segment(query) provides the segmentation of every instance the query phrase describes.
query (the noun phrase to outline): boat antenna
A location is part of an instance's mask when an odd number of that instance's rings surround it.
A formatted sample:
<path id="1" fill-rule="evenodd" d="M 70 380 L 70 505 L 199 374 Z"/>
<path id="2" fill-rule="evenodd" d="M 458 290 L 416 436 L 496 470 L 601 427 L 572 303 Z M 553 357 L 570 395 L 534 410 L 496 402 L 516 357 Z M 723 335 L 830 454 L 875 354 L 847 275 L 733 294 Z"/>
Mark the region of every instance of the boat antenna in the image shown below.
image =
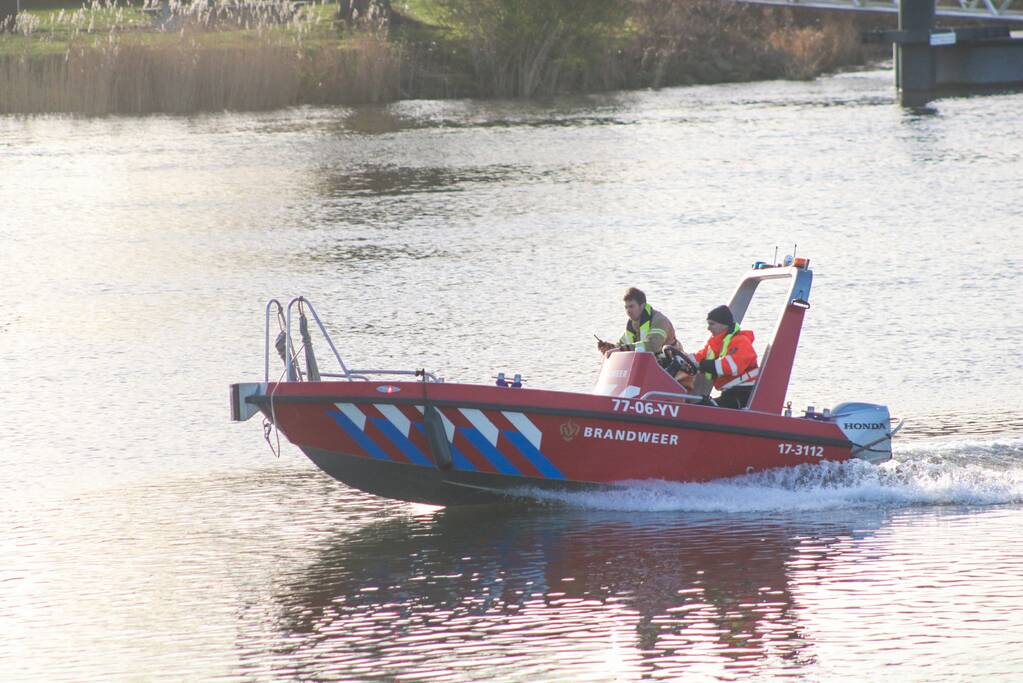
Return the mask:
<path id="1" fill-rule="evenodd" d="M 794 243 L 793 248 L 792 257 L 794 262 L 796 254 L 796 249 L 797 245 L 798 244 Z"/>
<path id="2" fill-rule="evenodd" d="M 778 265 L 777 255 L 778 253 L 778 246 L 776 245 L 774 254 L 774 258 L 772 262 L 774 265 Z"/>

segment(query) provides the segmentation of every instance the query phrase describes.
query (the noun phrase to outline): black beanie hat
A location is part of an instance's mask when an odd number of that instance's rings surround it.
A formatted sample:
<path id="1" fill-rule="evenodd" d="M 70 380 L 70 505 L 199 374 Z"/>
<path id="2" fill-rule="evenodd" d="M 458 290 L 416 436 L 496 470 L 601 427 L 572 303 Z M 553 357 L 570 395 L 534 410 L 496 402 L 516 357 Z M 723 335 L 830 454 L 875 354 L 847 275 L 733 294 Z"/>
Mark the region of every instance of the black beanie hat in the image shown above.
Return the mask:
<path id="1" fill-rule="evenodd" d="M 720 305 L 709 312 L 706 319 L 723 324 L 730 328 L 734 325 L 734 320 L 731 310 L 725 305 Z"/>

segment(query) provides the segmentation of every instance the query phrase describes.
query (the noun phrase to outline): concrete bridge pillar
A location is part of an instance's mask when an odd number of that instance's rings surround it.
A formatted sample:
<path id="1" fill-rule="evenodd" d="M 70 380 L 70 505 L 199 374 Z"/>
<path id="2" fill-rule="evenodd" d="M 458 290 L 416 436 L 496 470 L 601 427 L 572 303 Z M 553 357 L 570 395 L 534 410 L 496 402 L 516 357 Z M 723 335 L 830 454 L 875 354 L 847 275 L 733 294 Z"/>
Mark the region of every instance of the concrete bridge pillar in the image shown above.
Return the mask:
<path id="1" fill-rule="evenodd" d="M 1001 89 L 1023 89 L 1023 39 L 1014 37 L 1007 26 L 980 26 L 947 28 L 935 31 L 933 27 L 935 13 L 934 0 L 901 0 L 899 10 L 899 30 L 865 35 L 864 39 L 870 42 L 890 41 L 894 43 L 895 79 L 901 103 L 906 106 L 917 107 L 945 94 L 960 92 L 980 92 Z"/>
<path id="2" fill-rule="evenodd" d="M 899 5 L 898 20 L 898 28 L 904 37 L 904 42 L 894 44 L 896 85 L 899 90 L 901 102 L 908 106 L 920 106 L 932 99 L 936 84 L 933 49 L 930 44 L 929 38 L 934 21 L 935 11 L 934 0 L 901 0 Z"/>

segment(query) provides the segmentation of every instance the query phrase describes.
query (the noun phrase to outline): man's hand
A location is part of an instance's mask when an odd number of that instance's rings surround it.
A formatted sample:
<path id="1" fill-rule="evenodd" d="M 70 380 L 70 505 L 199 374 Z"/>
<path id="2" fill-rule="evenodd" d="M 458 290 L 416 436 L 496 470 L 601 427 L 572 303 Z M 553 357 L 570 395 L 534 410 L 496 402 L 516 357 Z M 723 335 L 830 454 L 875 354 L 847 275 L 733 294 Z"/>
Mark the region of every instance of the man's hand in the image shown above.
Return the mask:
<path id="1" fill-rule="evenodd" d="M 717 376 L 715 361 L 710 359 L 705 359 L 699 363 L 699 369 L 704 372 L 708 373 L 715 377 Z"/>
<path id="2" fill-rule="evenodd" d="M 597 345 L 598 351 L 603 354 L 617 347 L 615 345 L 609 342 L 598 340 Z"/>

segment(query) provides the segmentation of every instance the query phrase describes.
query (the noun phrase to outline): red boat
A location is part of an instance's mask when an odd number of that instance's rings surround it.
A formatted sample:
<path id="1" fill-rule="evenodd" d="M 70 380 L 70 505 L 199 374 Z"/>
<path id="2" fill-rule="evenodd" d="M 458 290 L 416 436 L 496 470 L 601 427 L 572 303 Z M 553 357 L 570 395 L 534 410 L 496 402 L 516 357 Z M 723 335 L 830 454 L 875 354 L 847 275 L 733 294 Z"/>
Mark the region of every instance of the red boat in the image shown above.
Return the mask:
<path id="1" fill-rule="evenodd" d="M 592 393 L 524 389 L 520 380 L 498 377 L 497 386 L 445 382 L 425 370 L 358 370 L 347 367 L 309 301 L 297 296 L 285 307 L 273 299 L 266 305 L 265 382 L 233 384 L 231 388 L 232 418 L 240 422 L 262 412 L 267 436 L 277 428 L 326 473 L 351 486 L 382 497 L 439 505 L 475 504 L 548 496 L 551 492 L 610 488 L 641 480 L 700 482 L 800 464 L 857 458 L 876 463 L 890 459 L 893 431 L 887 406 L 863 403 L 842 403 L 829 410 L 793 415 L 784 400 L 806 310 L 813 274 L 804 258 L 783 266 L 758 263 L 741 279 L 729 306 L 740 323 L 761 281 L 783 278 L 792 280 L 774 334 L 761 359 L 761 372 L 746 409 L 734 410 L 700 403 L 705 397 L 689 394 L 659 365 L 652 353 L 619 351 L 606 358 Z M 311 347 L 309 318 L 317 324 L 340 367 L 340 373 L 321 373 Z M 270 326 L 275 312 L 281 328 L 276 344 L 283 360 L 282 381 L 270 382 Z M 298 348 L 291 334 L 293 312 L 299 317 Z"/>

